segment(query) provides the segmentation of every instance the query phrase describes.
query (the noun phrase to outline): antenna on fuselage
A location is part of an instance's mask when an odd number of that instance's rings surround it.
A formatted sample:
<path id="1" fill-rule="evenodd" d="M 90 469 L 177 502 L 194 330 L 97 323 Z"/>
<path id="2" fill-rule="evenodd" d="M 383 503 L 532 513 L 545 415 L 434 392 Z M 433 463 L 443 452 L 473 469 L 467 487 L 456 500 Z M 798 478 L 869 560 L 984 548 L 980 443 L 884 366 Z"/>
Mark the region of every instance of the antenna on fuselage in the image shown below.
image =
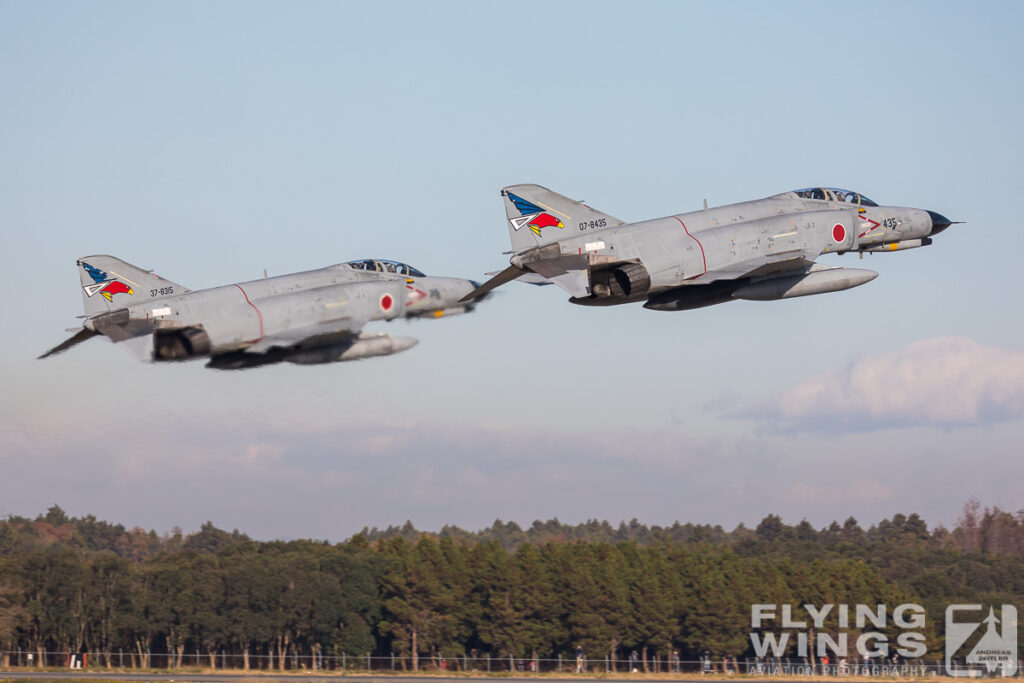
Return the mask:
<path id="1" fill-rule="evenodd" d="M 706 197 L 703 201 L 703 206 L 704 210 L 707 210 L 708 208 L 708 203 Z"/>
<path id="2" fill-rule="evenodd" d="M 263 271 L 263 275 L 264 279 L 268 279 L 268 273 L 266 268 L 264 268 Z"/>

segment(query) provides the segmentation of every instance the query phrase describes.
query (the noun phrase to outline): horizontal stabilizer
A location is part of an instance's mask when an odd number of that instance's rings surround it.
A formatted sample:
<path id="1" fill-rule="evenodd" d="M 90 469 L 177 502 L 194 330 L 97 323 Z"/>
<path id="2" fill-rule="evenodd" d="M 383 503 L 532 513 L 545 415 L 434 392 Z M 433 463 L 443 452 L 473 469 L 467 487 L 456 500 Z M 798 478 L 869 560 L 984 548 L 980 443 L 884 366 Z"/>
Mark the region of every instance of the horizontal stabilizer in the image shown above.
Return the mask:
<path id="1" fill-rule="evenodd" d="M 461 299 L 460 303 L 472 301 L 486 294 L 492 290 L 529 272 L 529 271 L 514 265 L 513 264 L 482 284 Z"/>
<path id="2" fill-rule="evenodd" d="M 66 350 L 95 336 L 101 333 L 85 328 L 83 328 L 71 337 L 38 357 L 38 359 L 43 359 L 61 353 Z"/>

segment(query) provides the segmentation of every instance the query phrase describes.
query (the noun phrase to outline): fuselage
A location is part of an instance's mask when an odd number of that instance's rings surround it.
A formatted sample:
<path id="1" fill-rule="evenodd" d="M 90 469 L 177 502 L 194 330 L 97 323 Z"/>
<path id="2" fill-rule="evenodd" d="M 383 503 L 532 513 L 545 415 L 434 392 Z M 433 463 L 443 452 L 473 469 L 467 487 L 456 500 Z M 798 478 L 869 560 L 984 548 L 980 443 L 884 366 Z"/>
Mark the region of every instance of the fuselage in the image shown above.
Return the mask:
<path id="1" fill-rule="evenodd" d="M 579 233 L 557 238 L 561 258 L 584 258 L 590 279 L 587 296 L 574 296 L 571 302 L 586 305 L 610 305 L 655 299 L 666 292 L 687 286 L 718 284 L 719 289 L 737 288 L 749 280 L 748 265 L 765 261 L 755 276 L 769 276 L 793 266 L 789 261 L 811 262 L 823 253 L 892 250 L 930 244 L 929 235 L 937 232 L 933 217 L 940 215 L 916 208 L 879 206 L 857 194 L 824 188 L 816 191 L 821 198 L 789 192 L 765 198 L 613 227 L 567 224 L 565 230 L 575 230 Z"/>
<path id="2" fill-rule="evenodd" d="M 117 341 L 116 334 L 126 338 L 155 333 L 154 357 L 160 359 L 159 337 L 163 331 L 202 330 L 201 348 L 190 349 L 190 356 L 215 355 L 246 350 L 279 338 L 281 346 L 288 346 L 288 340 L 330 335 L 342 330 L 359 329 L 367 322 L 414 317 L 439 317 L 467 311 L 467 307 L 456 302 L 474 287 L 470 280 L 426 276 L 414 269 L 398 272 L 368 270 L 346 263 L 318 269 L 161 297 L 153 291 L 154 298 L 88 320 L 85 324 Z"/>

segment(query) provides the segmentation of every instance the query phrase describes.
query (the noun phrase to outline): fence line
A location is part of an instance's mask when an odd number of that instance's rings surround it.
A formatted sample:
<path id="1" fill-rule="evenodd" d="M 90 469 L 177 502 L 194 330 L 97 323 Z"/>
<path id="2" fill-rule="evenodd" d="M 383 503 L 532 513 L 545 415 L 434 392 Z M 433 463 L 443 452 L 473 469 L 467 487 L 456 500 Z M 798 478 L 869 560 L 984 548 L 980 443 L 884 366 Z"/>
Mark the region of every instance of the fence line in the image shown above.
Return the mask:
<path id="1" fill-rule="evenodd" d="M 281 657 L 274 654 L 229 654 L 222 650 L 213 653 L 197 651 L 175 653 L 142 651 L 88 652 L 48 651 L 40 652 L 19 649 L 0 652 L 5 667 L 154 669 L 161 670 L 201 669 L 291 671 L 395 671 L 506 673 L 587 673 L 738 674 L 772 676 L 851 676 L 914 677 L 947 675 L 942 660 L 842 659 L 838 661 L 812 660 L 805 658 L 706 658 L 695 660 L 683 660 L 671 655 L 651 655 L 645 664 L 637 655 L 622 659 L 584 657 L 543 658 L 481 655 L 474 653 L 424 655 L 416 657 L 395 654 L 381 655 L 343 653 L 335 655 L 289 653 Z M 973 677 L 992 676 L 982 667 L 959 662 L 955 664 L 959 676 Z M 1014 677 L 1021 677 L 1024 662 L 1019 662 Z M 1003 676 L 1000 669 L 994 675 Z"/>

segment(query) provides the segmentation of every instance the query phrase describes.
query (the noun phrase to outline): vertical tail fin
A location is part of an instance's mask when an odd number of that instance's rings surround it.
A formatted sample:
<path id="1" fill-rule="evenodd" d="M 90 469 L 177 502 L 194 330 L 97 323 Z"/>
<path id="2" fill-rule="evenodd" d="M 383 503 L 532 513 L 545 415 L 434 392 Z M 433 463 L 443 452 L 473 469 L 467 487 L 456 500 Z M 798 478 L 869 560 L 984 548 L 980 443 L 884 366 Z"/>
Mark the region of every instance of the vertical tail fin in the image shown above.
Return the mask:
<path id="1" fill-rule="evenodd" d="M 120 309 L 132 304 L 163 297 L 186 293 L 189 289 L 108 255 L 94 255 L 79 258 L 76 263 L 78 267 L 82 289 L 85 315 L 90 317 L 98 314 Z"/>
<path id="2" fill-rule="evenodd" d="M 519 252 L 534 247 L 553 243 L 584 230 L 622 225 L 623 221 L 593 209 L 584 204 L 533 183 L 504 187 L 501 192 L 509 225 L 509 232 L 513 251 Z"/>

